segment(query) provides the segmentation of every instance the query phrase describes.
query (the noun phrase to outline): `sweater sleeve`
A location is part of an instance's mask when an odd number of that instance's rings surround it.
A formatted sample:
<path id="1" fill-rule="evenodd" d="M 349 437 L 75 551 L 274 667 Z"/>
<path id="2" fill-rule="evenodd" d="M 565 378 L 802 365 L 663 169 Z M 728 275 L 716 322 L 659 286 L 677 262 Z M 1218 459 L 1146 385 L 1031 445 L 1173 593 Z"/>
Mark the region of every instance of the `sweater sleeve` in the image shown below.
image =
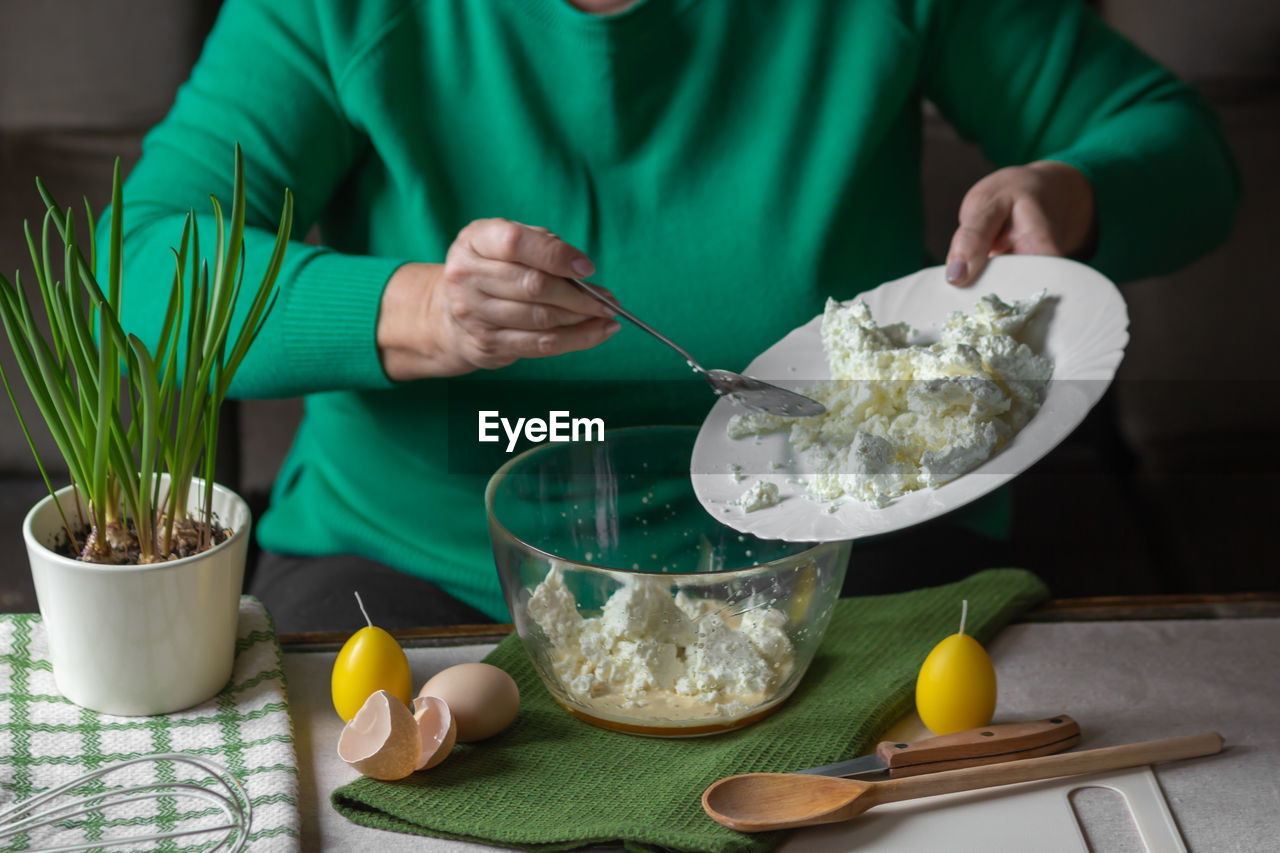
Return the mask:
<path id="1" fill-rule="evenodd" d="M 374 337 L 384 283 L 402 260 L 345 254 L 300 242 L 365 149 L 366 141 L 345 117 L 337 90 L 339 56 L 316 17 L 315 2 L 227 1 L 199 59 L 168 115 L 143 141 L 143 154 L 124 187 L 125 273 L 122 306 L 126 327 L 152 342 L 158 336 L 173 271 L 173 256 L 187 211 L 196 212 L 203 255 L 210 257 L 216 234 L 209 195 L 216 196 L 224 211 L 230 210 L 235 142 L 243 146 L 246 178 L 245 290 L 256 287 L 268 265 L 287 186 L 295 195 L 293 235 L 278 282 L 279 294 L 271 315 L 236 376 L 230 393 L 239 397 L 291 396 L 341 388 L 376 388 L 391 385 L 381 368 Z M 238 307 L 241 316 L 251 300 L 247 293 Z M 103 216 L 99 238 L 104 241 L 107 217 Z"/>
<path id="2" fill-rule="evenodd" d="M 965 138 L 978 141 L 988 158 L 1000 167 L 1046 158 L 1071 164 L 1091 180 L 1097 205 L 1098 240 L 1091 264 L 1118 282 L 1164 273 L 1184 265 L 1218 245 L 1229 233 L 1241 188 L 1236 166 L 1217 119 L 1198 94 L 1108 26 L 1078 0 L 923 0 L 924 92 Z"/>

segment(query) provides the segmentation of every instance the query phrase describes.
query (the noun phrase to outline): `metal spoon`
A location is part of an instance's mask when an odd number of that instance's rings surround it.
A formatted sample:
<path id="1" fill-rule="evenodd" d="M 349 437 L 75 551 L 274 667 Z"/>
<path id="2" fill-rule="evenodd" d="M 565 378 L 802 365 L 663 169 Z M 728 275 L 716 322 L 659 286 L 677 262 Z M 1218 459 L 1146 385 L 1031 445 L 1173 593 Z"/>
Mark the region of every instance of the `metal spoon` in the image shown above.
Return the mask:
<path id="1" fill-rule="evenodd" d="M 808 397 L 764 381 L 721 369 L 705 369 L 684 349 L 625 309 L 615 300 L 599 292 L 581 280 L 569 278 L 569 282 L 616 313 L 680 353 L 694 370 L 703 377 L 717 394 L 728 396 L 748 408 L 786 417 L 799 417 L 823 414 L 826 410 L 822 404 Z"/>
<path id="2" fill-rule="evenodd" d="M 850 819 L 877 805 L 917 798 L 1024 782 L 1106 771 L 1219 753 L 1224 741 L 1218 733 L 1206 733 L 931 773 L 879 782 L 792 773 L 751 773 L 728 777 L 710 785 L 701 797 L 704 811 L 717 822 L 742 832 L 759 832 L 836 822 Z"/>

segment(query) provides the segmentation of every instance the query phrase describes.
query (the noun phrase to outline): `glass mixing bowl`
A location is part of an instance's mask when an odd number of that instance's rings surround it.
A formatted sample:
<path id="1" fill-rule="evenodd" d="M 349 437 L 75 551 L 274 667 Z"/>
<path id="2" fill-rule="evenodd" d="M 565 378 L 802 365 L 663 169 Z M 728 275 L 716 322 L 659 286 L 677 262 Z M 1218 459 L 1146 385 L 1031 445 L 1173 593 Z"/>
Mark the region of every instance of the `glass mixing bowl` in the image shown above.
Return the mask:
<path id="1" fill-rule="evenodd" d="M 485 493 L 493 551 L 504 594 L 520 638 L 549 693 L 573 715 L 606 728 L 649 735 L 690 736 L 735 729 L 765 717 L 794 691 L 817 650 L 841 589 L 849 554 L 849 542 L 797 543 L 758 539 L 721 524 L 698 503 L 690 479 L 690 458 L 697 429 L 690 427 L 648 427 L 606 431 L 602 442 L 543 444 L 512 459 L 492 476 Z"/>

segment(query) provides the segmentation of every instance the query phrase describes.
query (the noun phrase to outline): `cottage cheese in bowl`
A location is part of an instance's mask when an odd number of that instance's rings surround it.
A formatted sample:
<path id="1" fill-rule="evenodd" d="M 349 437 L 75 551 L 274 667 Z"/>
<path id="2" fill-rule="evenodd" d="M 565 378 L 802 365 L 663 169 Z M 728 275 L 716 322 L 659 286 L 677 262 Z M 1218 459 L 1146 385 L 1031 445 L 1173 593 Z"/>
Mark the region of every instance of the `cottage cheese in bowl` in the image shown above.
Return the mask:
<path id="1" fill-rule="evenodd" d="M 699 505 L 689 474 L 695 427 L 647 427 L 607 431 L 603 445 L 549 444 L 524 452 L 495 473 L 486 491 L 495 564 L 518 635 L 547 691 L 565 710 L 592 724 L 620 731 L 666 737 L 704 736 L 745 726 L 776 710 L 792 694 L 812 661 L 834 610 L 848 563 L 848 542 L 798 543 L 760 539 L 726 526 Z"/>
<path id="2" fill-rule="evenodd" d="M 601 714 L 633 719 L 731 721 L 764 704 L 791 673 L 795 651 L 784 629 L 787 617 L 766 602 L 736 603 L 694 597 L 684 592 L 670 593 L 668 580 L 659 575 L 632 575 L 608 598 L 599 616 L 582 616 L 572 592 L 565 585 L 561 567 L 555 566 L 533 591 L 527 612 L 550 641 L 553 666 L 562 684 L 575 701 Z"/>

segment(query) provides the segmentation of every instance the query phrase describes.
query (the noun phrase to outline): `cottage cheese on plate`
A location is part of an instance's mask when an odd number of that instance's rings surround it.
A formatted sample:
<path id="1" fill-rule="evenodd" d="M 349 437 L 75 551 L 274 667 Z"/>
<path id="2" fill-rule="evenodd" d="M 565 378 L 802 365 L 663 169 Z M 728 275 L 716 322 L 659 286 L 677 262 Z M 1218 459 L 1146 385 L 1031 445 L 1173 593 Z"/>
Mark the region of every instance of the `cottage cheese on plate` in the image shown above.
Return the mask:
<path id="1" fill-rule="evenodd" d="M 632 575 L 608 598 L 599 616 L 583 616 L 559 566 L 554 566 L 532 593 L 527 612 L 549 640 L 552 665 L 568 695 L 578 704 L 604 716 L 614 714 L 628 718 L 732 721 L 767 702 L 793 669 L 793 648 L 783 629 L 786 617 L 776 609 L 747 602 L 726 602 L 669 593 L 670 579 L 655 575 Z"/>
<path id="2" fill-rule="evenodd" d="M 735 503 L 743 508 L 744 512 L 750 512 L 778 504 L 781 500 L 779 487 L 774 483 L 757 480 L 742 495 Z"/>
<path id="3" fill-rule="evenodd" d="M 728 424 L 728 436 L 737 438 L 788 430 L 791 447 L 808 457 L 816 473 L 804 481 L 812 497 L 832 501 L 850 498 L 881 508 L 908 491 L 937 487 L 980 465 L 1003 446 L 1030 420 L 1045 398 L 1053 363 L 1016 338 L 1045 298 L 1044 294 L 1006 304 L 992 293 L 982 297 L 972 313 L 954 312 L 943 326 L 938 343 L 909 346 L 910 329 L 905 323 L 877 326 L 866 304 L 827 302 L 822 323 L 822 341 L 832 380 L 806 392 L 828 408 L 824 415 L 793 420 L 756 412 L 736 414 Z"/>

